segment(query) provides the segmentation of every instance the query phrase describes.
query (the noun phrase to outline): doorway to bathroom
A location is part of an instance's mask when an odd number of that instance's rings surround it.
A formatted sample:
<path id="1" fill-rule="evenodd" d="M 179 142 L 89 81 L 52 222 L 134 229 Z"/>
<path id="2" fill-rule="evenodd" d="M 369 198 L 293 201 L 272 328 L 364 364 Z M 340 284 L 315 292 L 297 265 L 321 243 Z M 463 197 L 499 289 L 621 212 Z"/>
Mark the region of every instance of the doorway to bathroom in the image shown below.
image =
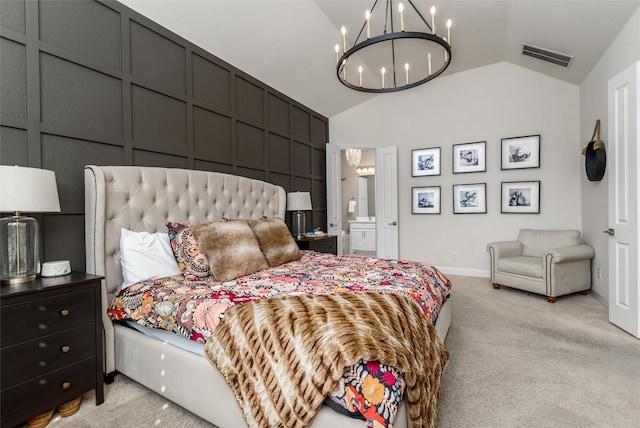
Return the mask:
<path id="1" fill-rule="evenodd" d="M 348 145 L 327 144 L 327 214 L 328 230 L 330 234 L 339 236 L 338 245 L 340 254 L 349 255 L 368 255 L 384 258 L 398 258 L 397 188 L 397 151 L 395 147 L 359 147 L 357 153 L 352 152 L 347 156 L 348 150 L 357 149 Z M 358 161 L 354 162 L 354 155 Z"/>

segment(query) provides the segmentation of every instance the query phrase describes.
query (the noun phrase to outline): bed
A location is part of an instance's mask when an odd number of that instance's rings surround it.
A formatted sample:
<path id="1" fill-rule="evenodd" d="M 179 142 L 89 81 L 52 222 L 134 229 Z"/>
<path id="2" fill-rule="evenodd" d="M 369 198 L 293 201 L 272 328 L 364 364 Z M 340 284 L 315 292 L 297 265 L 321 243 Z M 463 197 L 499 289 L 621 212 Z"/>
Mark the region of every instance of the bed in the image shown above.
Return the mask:
<path id="1" fill-rule="evenodd" d="M 237 219 L 284 218 L 286 201 L 284 188 L 269 183 L 237 176 L 212 172 L 166 168 L 123 166 L 86 166 L 85 171 L 85 198 L 86 268 L 88 272 L 103 276 L 102 300 L 105 349 L 105 373 L 107 378 L 119 372 L 221 428 L 243 426 L 247 423 L 234 394 L 221 373 L 203 356 L 169 338 L 173 333 L 155 329 L 152 335 L 142 333 L 143 328 L 132 328 L 125 324 L 114 322 L 106 312 L 123 281 L 122 268 L 120 264 L 120 244 L 121 230 L 155 232 L 167 232 L 167 221 L 180 221 L 195 225 L 218 221 L 224 218 Z M 323 404 L 313 419 L 312 427 L 364 427 L 365 421 L 350 418 Z M 442 342 L 446 336 L 451 318 L 451 304 L 445 300 L 435 317 L 435 329 Z M 398 409 L 395 427 L 408 426 L 407 406 L 401 404 Z"/>

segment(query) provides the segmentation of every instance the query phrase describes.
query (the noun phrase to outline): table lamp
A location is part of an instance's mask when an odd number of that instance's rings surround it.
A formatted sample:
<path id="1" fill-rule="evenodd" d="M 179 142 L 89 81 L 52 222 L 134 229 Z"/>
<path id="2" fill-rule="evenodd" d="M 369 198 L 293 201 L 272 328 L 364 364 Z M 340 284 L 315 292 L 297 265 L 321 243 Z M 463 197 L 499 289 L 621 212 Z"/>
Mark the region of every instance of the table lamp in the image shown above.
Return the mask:
<path id="1" fill-rule="evenodd" d="M 0 166 L 0 212 L 11 212 L 12 216 L 0 218 L 0 282 L 12 284 L 33 281 L 40 270 L 39 255 L 39 228 L 36 219 L 22 215 L 22 212 L 34 213 L 53 212 L 60 212 L 60 207 L 55 176 L 55 172 L 36 168 L 13 166 Z"/>
<path id="2" fill-rule="evenodd" d="M 311 210 L 312 208 L 310 194 L 309 192 L 293 192 L 287 194 L 287 211 L 295 211 L 293 222 L 293 235 L 297 238 L 302 238 L 305 231 L 305 214 L 303 211 Z"/>

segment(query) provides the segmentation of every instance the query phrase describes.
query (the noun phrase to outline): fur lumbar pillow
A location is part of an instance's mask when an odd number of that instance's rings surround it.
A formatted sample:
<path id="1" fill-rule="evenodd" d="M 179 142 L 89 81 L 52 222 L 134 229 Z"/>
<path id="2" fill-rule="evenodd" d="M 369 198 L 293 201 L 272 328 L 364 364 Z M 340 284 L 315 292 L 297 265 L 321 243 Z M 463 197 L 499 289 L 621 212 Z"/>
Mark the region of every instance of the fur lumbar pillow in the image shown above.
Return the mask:
<path id="1" fill-rule="evenodd" d="M 258 241 L 248 224 L 246 220 L 229 220 L 227 221 L 213 222 L 192 227 L 192 233 L 198 244 L 208 259 L 211 271 L 217 281 L 227 281 L 269 268 L 268 263 L 260 248 Z"/>
<path id="2" fill-rule="evenodd" d="M 248 223 L 256 237 L 259 243 L 260 248 L 270 266 L 275 267 L 288 262 L 301 259 L 301 255 L 300 251 L 288 228 L 282 219 L 276 217 L 272 218 L 265 218 L 257 220 L 249 220 Z"/>

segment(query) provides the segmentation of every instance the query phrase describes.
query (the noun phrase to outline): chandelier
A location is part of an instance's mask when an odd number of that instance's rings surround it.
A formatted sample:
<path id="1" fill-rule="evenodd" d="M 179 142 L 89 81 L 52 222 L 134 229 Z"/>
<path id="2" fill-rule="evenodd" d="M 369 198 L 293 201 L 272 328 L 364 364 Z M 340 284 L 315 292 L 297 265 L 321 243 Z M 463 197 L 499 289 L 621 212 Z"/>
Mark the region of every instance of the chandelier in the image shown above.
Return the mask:
<path id="1" fill-rule="evenodd" d="M 403 2 L 375 0 L 371 9 L 365 11 L 365 20 L 352 46 L 347 44 L 347 28 L 341 27 L 342 45 L 335 44 L 337 76 L 341 83 L 352 89 L 365 92 L 378 93 L 394 92 L 415 87 L 427 82 L 442 74 L 451 63 L 451 19 L 446 22 L 447 38 L 437 35 L 436 11 L 433 5 L 430 10 L 430 24 L 424 17 L 411 0 L 406 0 L 416 14 L 407 14 Z M 387 4 L 383 9 L 382 4 Z"/>
<path id="2" fill-rule="evenodd" d="M 346 159 L 349 166 L 359 166 L 361 159 L 361 154 L 362 154 L 360 149 L 346 149 L 345 154 Z"/>

